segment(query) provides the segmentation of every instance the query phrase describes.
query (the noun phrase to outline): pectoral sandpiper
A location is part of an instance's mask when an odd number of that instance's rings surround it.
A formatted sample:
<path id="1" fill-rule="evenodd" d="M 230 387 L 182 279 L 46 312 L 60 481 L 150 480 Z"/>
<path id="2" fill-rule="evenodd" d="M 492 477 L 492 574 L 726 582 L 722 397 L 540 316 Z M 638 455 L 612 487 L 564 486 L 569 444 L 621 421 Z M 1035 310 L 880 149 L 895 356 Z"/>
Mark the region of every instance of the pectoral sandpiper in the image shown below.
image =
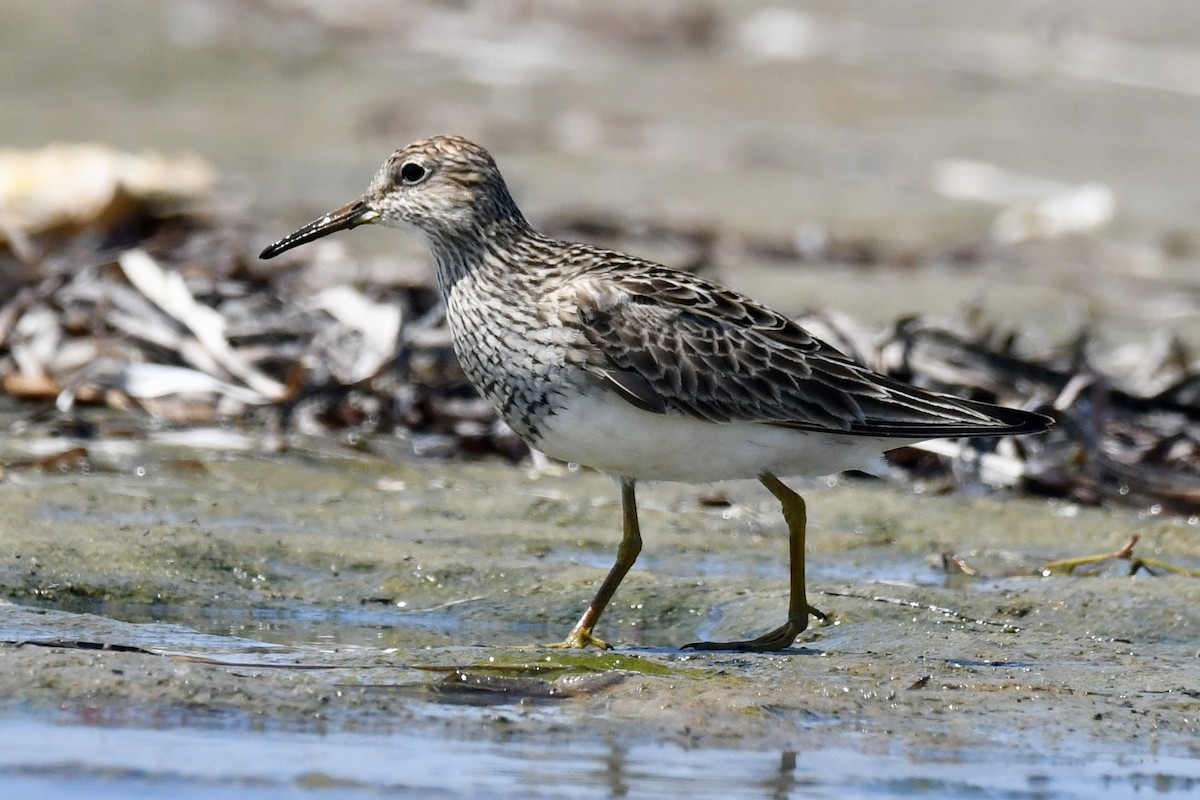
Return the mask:
<path id="1" fill-rule="evenodd" d="M 361 198 L 323 216 L 264 249 L 263 259 L 335 232 L 374 222 L 417 231 L 431 251 L 455 351 L 468 378 L 519 436 L 547 455 L 610 473 L 620 479 L 624 531 L 615 562 L 581 618 L 558 647 L 608 646 L 593 629 L 642 547 L 634 489 L 638 479 L 697 482 L 756 477 L 779 500 L 790 534 L 790 599 L 786 624 L 746 642 L 695 642 L 690 648 L 765 651 L 787 648 L 819 612 L 806 599 L 804 574 L 806 514 L 805 502 L 776 476 L 819 476 L 872 465 L 885 450 L 931 438 L 1023 434 L 1045 430 L 1051 420 L 1038 414 L 928 392 L 870 371 L 814 337 L 786 317 L 709 280 L 596 246 L 553 240 L 534 231 L 518 209 L 492 157 L 483 148 L 458 136 L 441 136 L 418 141 L 390 155 Z"/>

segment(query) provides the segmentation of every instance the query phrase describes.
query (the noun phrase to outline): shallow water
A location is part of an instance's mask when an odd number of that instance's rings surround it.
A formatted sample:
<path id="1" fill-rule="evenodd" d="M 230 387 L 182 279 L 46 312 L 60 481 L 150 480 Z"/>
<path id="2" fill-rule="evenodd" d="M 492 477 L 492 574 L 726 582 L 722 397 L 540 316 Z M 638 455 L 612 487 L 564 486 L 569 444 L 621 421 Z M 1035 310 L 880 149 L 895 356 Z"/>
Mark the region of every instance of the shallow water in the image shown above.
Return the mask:
<path id="1" fill-rule="evenodd" d="M 86 796 L 95 799 L 152 797 L 263 798 L 317 796 L 432 798 L 539 797 L 786 798 L 924 797 L 957 800 L 966 797 L 1060 800 L 1141 795 L 1189 797 L 1200 783 L 1200 763 L 1195 758 L 1086 752 L 1013 760 L 1000 744 L 990 758 L 1005 768 L 981 770 L 977 761 L 954 752 L 871 752 L 848 748 L 819 748 L 802 752 L 759 752 L 645 743 L 487 741 L 469 737 L 438 740 L 403 732 L 383 735 L 294 733 L 181 727 L 135 728 L 28 720 L 0 720 L 0 734 L 8 743 L 0 753 L 0 778 L 10 796 L 30 799 Z"/>

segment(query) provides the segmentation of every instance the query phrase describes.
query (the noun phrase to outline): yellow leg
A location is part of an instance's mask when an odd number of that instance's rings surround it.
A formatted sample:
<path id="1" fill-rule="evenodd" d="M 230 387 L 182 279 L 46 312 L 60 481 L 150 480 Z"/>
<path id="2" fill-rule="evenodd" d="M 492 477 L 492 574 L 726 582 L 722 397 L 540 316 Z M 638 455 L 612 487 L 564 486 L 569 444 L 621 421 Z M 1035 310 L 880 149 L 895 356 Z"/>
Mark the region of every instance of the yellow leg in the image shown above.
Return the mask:
<path id="1" fill-rule="evenodd" d="M 633 565 L 642 547 L 642 542 L 637 514 L 634 479 L 621 478 L 621 489 L 623 525 L 623 537 L 618 547 L 616 561 L 599 588 L 595 596 L 579 620 L 562 642 L 547 646 L 554 648 L 583 648 L 594 646 L 603 649 L 611 649 L 611 645 L 593 634 L 594 627 L 625 576 Z"/>
<path id="2" fill-rule="evenodd" d="M 769 651 L 788 648 L 798 635 L 806 629 L 810 614 L 824 620 L 827 616 L 806 601 L 805 566 L 806 507 L 803 498 L 789 488 L 771 473 L 763 473 L 759 480 L 780 501 L 784 518 L 789 529 L 790 573 L 790 589 L 788 619 L 785 624 L 755 639 L 729 642 L 698 642 L 689 644 L 684 647 L 700 650 Z"/>

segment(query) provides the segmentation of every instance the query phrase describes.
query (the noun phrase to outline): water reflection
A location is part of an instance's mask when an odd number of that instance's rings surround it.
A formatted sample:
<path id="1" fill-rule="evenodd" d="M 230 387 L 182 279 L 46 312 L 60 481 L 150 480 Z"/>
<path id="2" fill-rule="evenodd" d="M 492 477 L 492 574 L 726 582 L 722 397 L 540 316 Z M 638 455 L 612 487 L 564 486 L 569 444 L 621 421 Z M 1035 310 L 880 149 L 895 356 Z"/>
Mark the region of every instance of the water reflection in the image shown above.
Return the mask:
<path id="1" fill-rule="evenodd" d="M 1113 757 L 1081 752 L 1065 761 L 1053 756 L 1030 763 L 1008 761 L 1005 748 L 971 761 L 912 752 L 903 756 L 842 748 L 768 753 L 657 744 L 611 736 L 601 744 L 552 738 L 529 741 L 514 736 L 481 741 L 436 731 L 373 736 L 330 729 L 320 733 L 291 733 L 217 724 L 216 728 L 192 728 L 175 720 L 160 729 L 113 727 L 109 718 L 72 716 L 73 725 L 30 719 L 0 719 L 0 783 L 20 797 L 83 796 L 98 800 L 171 792 L 172 797 L 236 797 L 248 800 L 338 789 L 338 796 L 449 797 L 570 796 L 574 798 L 682 798 L 711 797 L 781 800 L 813 796 L 846 796 L 950 798 L 973 796 L 1064 800 L 1110 794 L 1188 795 L 1200 782 L 1200 760 L 1167 756 Z"/>

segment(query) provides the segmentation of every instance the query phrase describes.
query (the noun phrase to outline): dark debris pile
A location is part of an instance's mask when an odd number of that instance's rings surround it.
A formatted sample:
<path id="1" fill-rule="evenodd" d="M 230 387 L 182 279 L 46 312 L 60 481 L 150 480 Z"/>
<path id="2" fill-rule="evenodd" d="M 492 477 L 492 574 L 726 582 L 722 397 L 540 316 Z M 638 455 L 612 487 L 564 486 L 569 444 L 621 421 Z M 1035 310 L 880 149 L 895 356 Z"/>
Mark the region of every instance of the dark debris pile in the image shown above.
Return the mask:
<path id="1" fill-rule="evenodd" d="M 1019 476 L 1026 490 L 1091 504 L 1123 504 L 1169 513 L 1195 514 L 1200 508 L 1200 376 L 1180 349 L 1170 350 L 1150 372 L 1167 386 L 1150 397 L 1130 394 L 1091 363 L 1086 335 L 1034 359 L 1014 354 L 1015 337 L 1010 333 L 912 318 L 897 322 L 867 349 L 848 347 L 848 351 L 894 376 L 931 389 L 1039 411 L 1056 418 L 1056 426 L 1046 434 L 963 444 L 936 442 L 917 448 L 941 455 L 937 469 L 950 454 L 949 466 L 977 465 L 980 470 L 996 469 L 1000 473 L 988 483 L 1004 483 L 1003 475 Z M 995 447 L 989 454 L 972 447 Z"/>
<path id="2" fill-rule="evenodd" d="M 0 416 L 10 428 L 65 437 L 64 450 L 89 437 L 130 436 L 161 430 L 234 429 L 280 444 L 292 432 L 328 436 L 369 448 L 378 435 L 404 434 L 419 455 L 499 454 L 516 461 L 526 449 L 489 411 L 458 369 L 429 278 L 408 277 L 391 284 L 322 280 L 320 267 L 344 261 L 336 239 L 296 251 L 273 273 L 253 255 L 270 236 L 191 209 L 168 190 L 134 192 L 119 182 L 112 196 L 85 218 L 53 217 L 0 230 Z M 1156 390 L 1144 395 L 1092 364 L 1089 336 L 1032 357 L 1020 355 L 1016 334 L 970 323 L 904 318 L 882 333 L 826 312 L 801 320 L 811 331 L 878 370 L 929 388 L 1050 413 L 1059 421 L 1052 433 L 1013 439 L 931 443 L 897 452 L 892 461 L 910 474 L 932 480 L 1018 485 L 1029 491 L 1085 503 L 1132 505 L 1163 513 L 1200 513 L 1200 372 L 1178 343 L 1146 355 L 1138 374 L 1152 377 Z M 605 238 L 645 235 L 684 255 L 675 262 L 702 269 L 730 249 L 712 230 L 562 220 L 550 223 L 551 232 Z M 776 243 L 739 241 L 746 253 L 775 253 Z M 395 275 L 428 275 L 397 263 Z"/>

